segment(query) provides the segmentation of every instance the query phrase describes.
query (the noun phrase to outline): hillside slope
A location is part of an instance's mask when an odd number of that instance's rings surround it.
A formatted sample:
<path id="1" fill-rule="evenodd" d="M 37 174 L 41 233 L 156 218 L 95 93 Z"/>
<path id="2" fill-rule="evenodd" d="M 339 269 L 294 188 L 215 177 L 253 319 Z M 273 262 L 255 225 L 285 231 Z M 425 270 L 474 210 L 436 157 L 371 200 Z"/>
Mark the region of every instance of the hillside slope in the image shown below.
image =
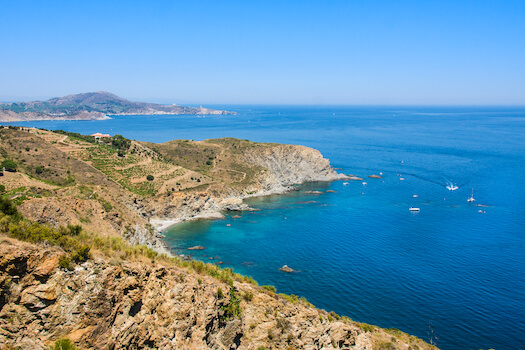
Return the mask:
<path id="1" fill-rule="evenodd" d="M 60 248 L 47 248 L 10 239 L 0 234 L 0 348 L 46 349 L 59 339 L 66 338 L 72 341 L 81 349 L 239 349 L 361 349 L 366 350 L 393 349 L 437 349 L 423 341 L 394 329 L 386 330 L 360 323 L 315 308 L 305 301 L 293 296 L 277 294 L 269 288 L 262 288 L 228 271 L 201 264 L 186 265 L 158 258 L 153 262 L 131 259 L 108 262 L 109 258 L 97 257 L 76 265 L 73 271 L 60 266 L 59 262 L 64 253 Z"/>
<path id="2" fill-rule="evenodd" d="M 0 129 L 0 161 L 11 160 L 17 164 L 18 172 L 6 172 L 1 180 L 6 187 L 7 194 L 18 203 L 23 214 L 32 220 L 55 225 L 81 225 L 88 230 L 103 230 L 107 235 L 125 236 L 130 242 L 145 244 L 166 253 L 159 235 L 151 225 L 160 222 L 176 222 L 205 217 L 222 217 L 221 211 L 248 209 L 242 199 L 252 196 L 285 192 L 289 185 L 306 181 L 343 179 L 344 175 L 336 173 L 318 151 L 302 146 L 256 143 L 244 140 L 222 139 L 201 141 L 177 140 L 161 144 L 135 142 L 118 136 L 103 141 L 87 136 L 71 133 L 12 127 Z"/>

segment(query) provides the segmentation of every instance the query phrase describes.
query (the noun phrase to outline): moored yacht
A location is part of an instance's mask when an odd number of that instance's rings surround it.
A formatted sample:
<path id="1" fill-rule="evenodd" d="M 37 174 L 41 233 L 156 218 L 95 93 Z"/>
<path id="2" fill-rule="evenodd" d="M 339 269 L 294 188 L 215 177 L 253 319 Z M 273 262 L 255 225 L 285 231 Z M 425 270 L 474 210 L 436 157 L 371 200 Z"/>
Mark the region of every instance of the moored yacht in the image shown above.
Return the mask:
<path id="1" fill-rule="evenodd" d="M 474 202 L 475 200 L 475 198 L 473 196 L 473 190 L 472 188 L 472 193 L 471 197 L 467 199 L 467 202 Z"/>

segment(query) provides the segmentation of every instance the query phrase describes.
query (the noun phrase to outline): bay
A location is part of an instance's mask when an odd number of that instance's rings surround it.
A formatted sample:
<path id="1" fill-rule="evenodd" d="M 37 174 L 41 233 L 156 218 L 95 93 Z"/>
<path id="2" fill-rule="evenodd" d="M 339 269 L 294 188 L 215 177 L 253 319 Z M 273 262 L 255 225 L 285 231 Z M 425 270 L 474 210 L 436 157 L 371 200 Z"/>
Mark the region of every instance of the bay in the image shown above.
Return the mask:
<path id="1" fill-rule="evenodd" d="M 119 116 L 107 121 L 47 121 L 12 124 L 64 130 L 89 134 L 96 132 L 115 134 L 142 141 L 161 142 L 180 138 L 198 140 L 221 137 L 235 137 L 254 141 L 300 144 L 316 148 L 341 172 L 363 176 L 367 184 L 340 181 L 299 185 L 297 190 L 284 195 L 250 199 L 248 203 L 261 211 L 227 215 L 226 220 L 189 222 L 178 225 L 166 232 L 166 240 L 176 253 L 186 254 L 188 246 L 203 245 L 207 250 L 195 252 L 194 257 L 209 262 L 222 262 L 237 272 L 253 276 L 260 284 L 272 284 L 281 292 L 303 296 L 318 307 L 334 311 L 358 321 L 398 329 L 434 342 L 442 349 L 521 349 L 521 337 L 525 328 L 525 188 L 523 181 L 525 164 L 525 109 L 516 107 L 396 107 L 288 106 L 211 106 L 240 112 L 235 116 Z M 278 270 L 285 264 L 298 271 L 290 274 Z M 383 173 L 383 179 L 370 179 L 366 175 Z M 458 190 L 450 191 L 445 186 L 457 183 Z M 408 212 L 411 206 L 422 208 L 419 213 Z M 476 203 L 467 203 L 473 190 Z M 313 189 L 324 193 L 312 195 Z"/>

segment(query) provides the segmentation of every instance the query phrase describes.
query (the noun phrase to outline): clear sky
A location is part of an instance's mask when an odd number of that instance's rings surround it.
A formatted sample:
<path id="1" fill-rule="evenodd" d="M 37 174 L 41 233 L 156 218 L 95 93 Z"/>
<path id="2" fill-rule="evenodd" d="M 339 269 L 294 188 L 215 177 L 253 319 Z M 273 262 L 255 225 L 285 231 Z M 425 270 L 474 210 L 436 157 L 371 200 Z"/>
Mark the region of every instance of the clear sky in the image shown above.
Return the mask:
<path id="1" fill-rule="evenodd" d="M 285 1 L 166 1 L 157 0 L 139 1 L 44 1 L 0 0 L 0 101 L 16 101 L 48 98 L 81 92 L 108 91 L 129 99 L 155 102 L 189 104 L 378 104 L 525 105 L 525 1 L 461 1 L 364 1 Z"/>

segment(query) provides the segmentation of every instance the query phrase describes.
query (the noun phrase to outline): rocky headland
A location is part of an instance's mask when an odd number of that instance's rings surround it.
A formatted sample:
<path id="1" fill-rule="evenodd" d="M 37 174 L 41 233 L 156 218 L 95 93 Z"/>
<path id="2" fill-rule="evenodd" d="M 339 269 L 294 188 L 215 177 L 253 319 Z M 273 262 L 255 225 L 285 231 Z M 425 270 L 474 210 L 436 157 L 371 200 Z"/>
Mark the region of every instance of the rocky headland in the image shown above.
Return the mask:
<path id="1" fill-rule="evenodd" d="M 225 217 L 221 212 L 251 210 L 242 200 L 251 197 L 285 193 L 293 188 L 289 186 L 314 181 L 330 181 L 346 179 L 346 175 L 338 173 L 331 167 L 328 159 L 324 158 L 319 151 L 304 146 L 286 145 L 275 145 L 258 148 L 251 148 L 235 161 L 245 162 L 260 170 L 252 179 L 243 186 L 230 187 L 217 195 L 214 191 L 199 192 L 182 196 L 161 197 L 154 200 L 145 200 L 137 210 L 144 212 L 160 231 L 173 224 L 189 220 L 207 218 L 212 219 Z"/>
<path id="2" fill-rule="evenodd" d="M 178 140 L 157 144 L 127 140 L 119 136 L 103 140 L 80 134 L 24 128 L 11 127 L 0 129 L 0 149 L 1 159 L 14 161 L 18 168 L 16 172 L 5 172 L 2 180 L 10 197 L 19 202 L 19 209 L 28 219 L 57 226 L 64 225 L 82 225 L 85 229 L 123 237 L 133 244 L 143 244 L 161 253 L 170 254 L 162 239 L 162 229 L 186 220 L 223 218 L 223 211 L 251 210 L 242 200 L 249 197 L 283 193 L 290 190 L 292 185 L 310 181 L 330 181 L 348 178 L 344 175 L 337 173 L 319 151 L 304 146 L 258 143 L 230 138 L 201 141 Z"/>

